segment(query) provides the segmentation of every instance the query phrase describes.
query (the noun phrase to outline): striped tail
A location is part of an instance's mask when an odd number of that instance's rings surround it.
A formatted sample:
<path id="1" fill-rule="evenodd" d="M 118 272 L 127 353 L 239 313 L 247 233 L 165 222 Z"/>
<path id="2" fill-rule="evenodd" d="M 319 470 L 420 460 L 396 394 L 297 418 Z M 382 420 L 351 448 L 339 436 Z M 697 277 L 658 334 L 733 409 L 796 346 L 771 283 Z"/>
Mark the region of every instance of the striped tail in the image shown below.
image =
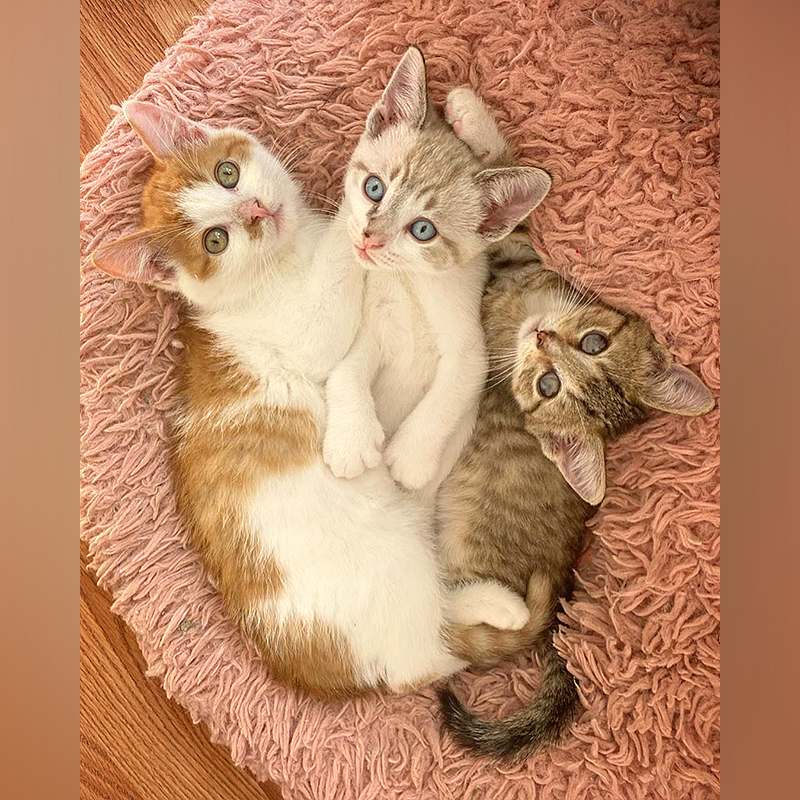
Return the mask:
<path id="1" fill-rule="evenodd" d="M 555 648 L 551 633 L 541 642 L 540 649 L 544 664 L 544 672 L 539 690 L 530 703 L 518 712 L 502 720 L 489 722 L 478 719 L 467 711 L 449 687 L 439 690 L 439 697 L 446 727 L 457 741 L 464 747 L 485 756 L 514 761 L 525 759 L 544 746 L 556 743 L 577 714 L 580 704 L 575 682 Z"/>

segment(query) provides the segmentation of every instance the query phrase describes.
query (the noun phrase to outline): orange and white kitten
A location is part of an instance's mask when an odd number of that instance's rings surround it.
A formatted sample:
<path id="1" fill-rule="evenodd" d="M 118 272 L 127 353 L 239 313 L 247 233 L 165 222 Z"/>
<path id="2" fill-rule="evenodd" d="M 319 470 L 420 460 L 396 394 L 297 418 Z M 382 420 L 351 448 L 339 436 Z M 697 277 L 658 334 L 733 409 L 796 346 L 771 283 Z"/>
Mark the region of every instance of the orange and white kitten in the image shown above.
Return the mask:
<path id="1" fill-rule="evenodd" d="M 454 672 L 470 661 L 484 662 L 514 649 L 513 633 L 448 624 L 449 598 L 440 580 L 431 538 L 432 514 L 397 486 L 382 463 L 354 480 L 337 479 L 321 460 L 321 440 L 326 423 L 325 380 L 352 345 L 361 317 L 364 273 L 352 259 L 324 249 L 342 237 L 303 201 L 301 191 L 281 164 L 251 136 L 235 129 L 216 130 L 150 104 L 129 101 L 123 111 L 156 159 L 142 196 L 143 228 L 101 248 L 93 255 L 96 266 L 120 278 L 150 283 L 181 295 L 189 306 L 181 334 L 185 349 L 176 429 L 175 477 L 179 508 L 204 562 L 229 611 L 278 679 L 322 697 L 347 695 L 382 686 L 400 692 Z"/>

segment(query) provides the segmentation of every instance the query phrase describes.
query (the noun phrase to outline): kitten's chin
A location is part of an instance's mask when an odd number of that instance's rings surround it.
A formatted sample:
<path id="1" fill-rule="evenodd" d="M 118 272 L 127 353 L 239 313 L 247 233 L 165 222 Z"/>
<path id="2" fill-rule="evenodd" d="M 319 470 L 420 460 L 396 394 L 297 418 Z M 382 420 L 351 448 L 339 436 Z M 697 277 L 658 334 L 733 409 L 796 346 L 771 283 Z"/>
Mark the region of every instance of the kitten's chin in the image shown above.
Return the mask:
<path id="1" fill-rule="evenodd" d="M 369 250 L 361 247 L 357 244 L 354 244 L 353 246 L 356 257 L 360 264 L 368 268 L 375 268 L 376 266 L 374 259 Z"/>

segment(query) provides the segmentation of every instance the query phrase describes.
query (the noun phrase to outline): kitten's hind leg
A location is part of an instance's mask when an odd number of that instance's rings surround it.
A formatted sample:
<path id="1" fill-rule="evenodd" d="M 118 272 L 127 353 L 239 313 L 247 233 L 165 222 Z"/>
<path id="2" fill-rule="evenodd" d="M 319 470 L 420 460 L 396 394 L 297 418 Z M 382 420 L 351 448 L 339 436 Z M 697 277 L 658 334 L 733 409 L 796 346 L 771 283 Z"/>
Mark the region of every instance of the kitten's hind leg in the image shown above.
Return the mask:
<path id="1" fill-rule="evenodd" d="M 469 626 L 484 624 L 503 630 L 520 630 L 529 622 L 530 612 L 523 598 L 502 584 L 491 581 L 479 581 L 458 586 L 451 593 L 450 619 L 454 622 Z"/>
<path id="2" fill-rule="evenodd" d="M 458 87 L 449 92 L 445 109 L 446 120 L 452 127 L 455 134 L 468 145 L 475 155 L 488 165 L 499 165 L 507 160 L 508 154 L 507 144 L 488 109 L 481 99 L 473 90 L 466 87 Z"/>

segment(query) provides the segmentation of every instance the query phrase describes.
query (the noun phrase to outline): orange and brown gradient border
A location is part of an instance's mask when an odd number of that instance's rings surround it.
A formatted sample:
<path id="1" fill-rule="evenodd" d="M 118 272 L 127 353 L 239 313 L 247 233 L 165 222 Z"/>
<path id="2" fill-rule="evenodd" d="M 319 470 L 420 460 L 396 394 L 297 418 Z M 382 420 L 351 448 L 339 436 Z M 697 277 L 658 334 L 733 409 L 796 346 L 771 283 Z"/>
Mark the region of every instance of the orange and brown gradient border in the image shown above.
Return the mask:
<path id="1" fill-rule="evenodd" d="M 0 56 L 0 399 L 0 721 L 0 796 L 24 800 L 60 800 L 79 796 L 78 685 L 78 550 L 79 546 L 78 245 L 79 108 L 78 103 L 78 3 L 38 3 L 13 1 L 3 5 Z"/>
<path id="2" fill-rule="evenodd" d="M 2 635 L 0 642 L 0 691 L 2 695 L 1 793 L 5 797 L 61 799 L 78 796 L 78 551 L 78 4 L 16 2 L 3 9 L 0 203 L 0 443 Z M 790 797 L 800 763 L 797 744 L 798 604 L 800 461 L 797 448 L 800 408 L 797 238 L 800 231 L 800 114 L 798 110 L 800 6 L 788 0 L 752 3 L 730 1 L 722 11 L 723 103 L 723 461 L 723 795 L 727 800 Z"/>

